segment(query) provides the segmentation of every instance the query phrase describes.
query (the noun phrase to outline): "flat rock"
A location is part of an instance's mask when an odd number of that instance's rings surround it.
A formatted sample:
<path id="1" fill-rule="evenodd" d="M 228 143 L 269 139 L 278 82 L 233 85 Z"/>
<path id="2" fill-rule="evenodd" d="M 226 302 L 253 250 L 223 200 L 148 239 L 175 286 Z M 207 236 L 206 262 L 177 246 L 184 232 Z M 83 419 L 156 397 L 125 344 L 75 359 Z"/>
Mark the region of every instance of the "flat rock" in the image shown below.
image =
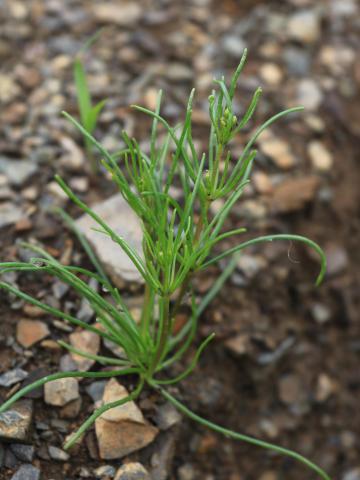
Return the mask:
<path id="1" fill-rule="evenodd" d="M 150 475 L 142 464 L 138 462 L 131 462 L 133 463 L 124 464 L 116 473 L 114 480 L 150 480 Z"/>
<path id="2" fill-rule="evenodd" d="M 31 400 L 21 400 L 14 404 L 10 409 L 5 412 L 0 414 L 0 439 L 8 441 L 25 441 L 28 436 L 31 424 L 33 409 Z"/>
<path id="3" fill-rule="evenodd" d="M 24 213 L 22 209 L 11 202 L 4 202 L 0 204 L 0 228 L 16 223 L 24 217 Z"/>
<path id="4" fill-rule="evenodd" d="M 122 405 L 109 410 L 102 415 L 101 418 L 113 422 L 130 421 L 138 423 L 145 424 L 145 420 L 140 410 L 133 400 Z M 128 396 L 129 392 L 113 378 L 107 382 L 102 399 L 104 404 L 114 402 L 122 399 Z"/>
<path id="5" fill-rule="evenodd" d="M 133 452 L 140 450 L 152 442 L 158 433 L 158 429 L 149 424 L 144 424 L 128 421 L 115 422 L 106 420 L 100 417 L 95 421 L 95 427 L 99 448 L 100 457 L 105 460 L 116 459 L 121 458 Z"/>
<path id="6" fill-rule="evenodd" d="M 100 337 L 96 333 L 88 331 L 84 330 L 72 333 L 69 337 L 71 345 L 75 348 L 89 354 L 95 355 L 99 352 L 100 344 Z M 78 367 L 78 369 L 82 371 L 86 371 L 90 369 L 92 365 L 94 365 L 95 361 L 81 356 L 77 354 L 71 353 L 70 355 Z"/>
<path id="7" fill-rule="evenodd" d="M 10 184 L 16 186 L 21 186 L 34 174 L 35 174 L 38 168 L 37 164 L 35 162 L 27 160 L 9 159 L 4 157 L 0 157 L 0 173 L 3 173 L 7 177 Z"/>
<path id="8" fill-rule="evenodd" d="M 32 465 L 30 464 L 23 464 L 11 478 L 11 480 L 39 480 L 40 478 L 40 470 Z"/>
<path id="9" fill-rule="evenodd" d="M 7 372 L 6 372 L 0 376 L 0 386 L 5 387 L 9 387 L 23 380 L 28 376 L 27 372 L 20 368 L 16 368 Z"/>
<path id="10" fill-rule="evenodd" d="M 70 377 L 56 380 L 49 382 L 44 385 L 44 393 L 45 403 L 56 406 L 63 406 L 73 400 L 77 399 L 79 395 L 78 381 L 74 378 Z"/>
<path id="11" fill-rule="evenodd" d="M 124 287 L 124 281 L 140 283 L 143 284 L 143 279 L 131 261 L 118 244 L 114 242 L 107 236 L 91 229 L 98 226 L 95 221 L 87 215 L 83 215 L 76 222 L 77 227 L 84 233 L 87 239 L 91 244 L 96 254 L 106 270 L 116 285 L 120 287 Z M 121 236 L 142 256 L 142 232 L 140 222 L 120 194 L 111 197 L 105 201 L 91 206 L 91 207 L 117 234 Z"/>
<path id="12" fill-rule="evenodd" d="M 30 347 L 48 336 L 50 332 L 48 327 L 46 323 L 36 320 L 30 320 L 22 319 L 17 323 L 16 338 L 18 343 L 22 346 L 26 348 Z"/>

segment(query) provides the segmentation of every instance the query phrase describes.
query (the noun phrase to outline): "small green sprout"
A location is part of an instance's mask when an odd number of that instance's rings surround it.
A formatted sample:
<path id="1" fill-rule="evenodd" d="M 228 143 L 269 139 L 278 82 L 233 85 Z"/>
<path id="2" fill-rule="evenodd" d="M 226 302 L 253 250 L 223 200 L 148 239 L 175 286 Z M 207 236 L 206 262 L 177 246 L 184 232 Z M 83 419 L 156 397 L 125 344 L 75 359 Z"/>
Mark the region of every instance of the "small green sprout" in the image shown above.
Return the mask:
<path id="1" fill-rule="evenodd" d="M 68 114 L 64 113 L 71 123 L 79 129 L 89 145 L 96 148 L 103 158 L 102 162 L 125 199 L 141 221 L 143 233 L 142 256 L 136 251 L 70 189 L 61 177 L 56 176 L 57 182 L 70 199 L 97 223 L 99 232 L 110 237 L 130 258 L 145 282 L 143 306 L 140 323 L 136 322 L 117 288 L 113 286 L 87 241 L 66 212 L 60 211 L 63 218 L 78 237 L 93 264 L 94 272 L 80 267 L 64 266 L 38 246 L 26 245 L 37 255 L 28 262 L 7 262 L 0 264 L 0 273 L 14 271 L 51 274 L 68 285 L 90 304 L 97 318 L 97 325 L 88 324 L 61 310 L 46 304 L 5 282 L 0 283 L 1 288 L 73 325 L 96 333 L 101 337 L 123 348 L 126 356 L 121 359 L 89 354 L 76 350 L 65 342 L 59 342 L 62 347 L 104 365 L 113 365 L 113 370 L 89 372 L 63 372 L 52 374 L 19 390 L 0 407 L 0 413 L 8 409 L 12 404 L 31 390 L 53 380 L 67 377 L 100 378 L 133 375 L 138 376 L 138 384 L 127 398 L 100 407 L 85 421 L 65 444 L 65 448 L 70 448 L 104 411 L 137 398 L 145 385 L 157 391 L 185 415 L 219 433 L 293 458 L 307 466 L 325 480 L 331 479 L 321 468 L 296 452 L 221 427 L 192 412 L 169 392 L 166 387 L 180 382 L 194 370 L 203 351 L 214 338 L 214 334 L 209 335 L 200 345 L 188 366 L 175 378 L 168 378 L 169 367 L 182 359 L 192 345 L 197 332 L 199 317 L 234 270 L 239 252 L 252 245 L 279 240 L 296 240 L 313 248 L 320 255 L 321 267 L 316 283 L 320 283 L 326 271 L 326 259 L 322 250 L 314 241 L 298 235 L 274 234 L 246 240 L 227 250 L 219 250 L 219 244 L 227 238 L 241 235 L 246 229 L 240 228 L 223 232 L 224 223 L 248 183 L 256 152 L 252 147 L 265 128 L 284 116 L 302 109 L 293 108 L 280 113 L 271 118 L 255 131 L 238 159 L 233 163 L 228 142 L 251 120 L 261 93 L 260 88 L 256 91 L 243 117 L 239 119 L 232 105 L 239 76 L 245 63 L 245 53 L 228 86 L 223 78 L 215 82 L 217 88 L 209 98 L 209 111 L 211 122 L 208 152 L 198 153 L 193 142 L 191 117 L 194 91 L 190 94 L 184 122 L 181 126 L 172 127 L 160 113 L 162 95 L 160 91 L 155 112 L 139 106 L 133 108 L 153 118 L 149 152 L 144 152 L 136 140 L 123 133 L 125 148 L 111 155 L 92 135 L 88 123 L 81 124 Z M 197 302 L 191 286 L 196 273 L 226 257 L 231 261 L 201 302 Z M 174 333 L 174 318 L 190 293 L 192 314 L 179 332 Z M 180 183 L 184 193 L 184 199 L 181 203 L 171 195 L 171 186 Z M 108 301 L 87 282 L 95 278 L 112 299 Z M 212 216 L 210 208 L 212 201 L 223 198 L 223 207 Z M 168 135 L 160 141 L 157 130 L 160 124 Z"/>
<path id="2" fill-rule="evenodd" d="M 97 125 L 98 118 L 106 103 L 105 99 L 93 105 L 86 75 L 84 64 L 81 58 L 83 54 L 98 37 L 100 33 L 100 30 L 88 41 L 80 51 L 74 62 L 73 71 L 74 80 L 75 84 L 77 101 L 80 115 L 81 122 L 85 129 L 91 134 L 93 133 Z M 93 146 L 87 137 L 84 137 L 85 146 L 90 162 L 93 174 L 97 172 L 97 163 L 93 155 Z"/>

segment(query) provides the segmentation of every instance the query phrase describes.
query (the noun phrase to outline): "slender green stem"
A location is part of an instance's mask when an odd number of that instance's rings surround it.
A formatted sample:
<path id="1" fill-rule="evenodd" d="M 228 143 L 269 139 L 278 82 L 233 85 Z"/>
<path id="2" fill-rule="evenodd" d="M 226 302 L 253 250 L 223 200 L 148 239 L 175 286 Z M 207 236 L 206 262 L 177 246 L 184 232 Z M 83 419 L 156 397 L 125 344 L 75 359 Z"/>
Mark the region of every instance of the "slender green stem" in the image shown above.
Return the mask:
<path id="1" fill-rule="evenodd" d="M 274 235 L 268 235 L 255 238 L 240 244 L 232 248 L 213 258 L 202 265 L 201 269 L 204 269 L 209 266 L 217 262 L 222 259 L 252 245 L 259 243 L 267 242 L 271 242 L 275 240 L 290 240 L 299 241 L 311 247 L 319 254 L 321 261 L 321 268 L 316 280 L 317 287 L 322 281 L 326 272 L 327 262 L 326 257 L 323 251 L 319 245 L 313 241 L 305 237 L 299 235 L 289 234 L 276 234 Z"/>
<path id="2" fill-rule="evenodd" d="M 160 391 L 163 396 L 181 412 L 193 420 L 209 428 L 230 438 L 243 441 L 250 444 L 273 451 L 282 455 L 293 458 L 317 473 L 323 480 L 331 480 L 331 477 L 321 468 L 300 454 L 294 451 L 263 441 L 253 438 L 253 437 L 238 433 L 220 426 L 200 416 L 190 410 L 164 389 L 155 385 L 151 384 Z"/>

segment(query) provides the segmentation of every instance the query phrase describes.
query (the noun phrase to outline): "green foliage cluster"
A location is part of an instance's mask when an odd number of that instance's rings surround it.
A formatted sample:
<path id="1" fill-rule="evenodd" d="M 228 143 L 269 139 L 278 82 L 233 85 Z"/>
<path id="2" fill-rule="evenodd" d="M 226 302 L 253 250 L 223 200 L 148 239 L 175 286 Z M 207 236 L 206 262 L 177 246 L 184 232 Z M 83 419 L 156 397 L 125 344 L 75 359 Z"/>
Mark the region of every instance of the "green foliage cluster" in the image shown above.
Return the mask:
<path id="1" fill-rule="evenodd" d="M 229 143 L 251 120 L 262 91 L 256 91 L 242 119 L 238 118 L 233 106 L 237 83 L 246 59 L 246 51 L 228 86 L 223 78 L 215 81 L 217 89 L 209 96 L 209 112 L 211 123 L 207 153 L 198 153 L 193 140 L 192 127 L 192 108 L 194 90 L 189 97 L 184 122 L 172 128 L 161 114 L 161 91 L 159 95 L 155 112 L 135 105 L 135 109 L 151 117 L 152 123 L 149 153 L 144 152 L 137 141 L 123 132 L 124 149 L 114 154 L 109 153 L 91 134 L 93 123 L 89 123 L 82 117 L 82 125 L 65 112 L 64 115 L 79 129 L 88 144 L 97 149 L 103 159 L 102 164 L 109 173 L 124 198 L 141 221 L 143 233 L 142 256 L 135 250 L 69 188 L 62 178 L 56 176 L 57 182 L 71 200 L 96 222 L 98 233 L 110 237 L 128 256 L 144 279 L 145 287 L 142 315 L 139 323 L 134 319 L 118 289 L 114 287 L 84 237 L 76 228 L 71 218 L 64 211 L 60 212 L 67 224 L 75 231 L 93 263 L 94 272 L 83 268 L 63 265 L 42 249 L 33 245 L 26 245 L 38 255 L 29 262 L 9 262 L 0 264 L 0 273 L 14 271 L 51 274 L 70 286 L 91 305 L 101 328 L 88 324 L 25 293 L 5 282 L 0 283 L 1 288 L 76 326 L 96 333 L 101 337 L 121 347 L 125 353 L 123 360 L 81 352 L 64 342 L 60 342 L 62 347 L 104 365 L 111 365 L 114 369 L 91 372 L 62 372 L 50 375 L 20 390 L 0 407 L 0 412 L 4 411 L 31 389 L 55 379 L 70 377 L 100 378 L 130 375 L 138 376 L 138 385 L 127 398 L 98 408 L 73 435 L 64 447 L 69 449 L 104 411 L 136 398 L 145 385 L 156 390 L 186 415 L 204 425 L 229 437 L 245 441 L 294 458 L 302 462 L 324 479 L 330 480 L 323 470 L 296 452 L 223 428 L 197 415 L 181 403 L 165 387 L 178 383 L 193 371 L 203 350 L 215 335 L 211 335 L 200 344 L 193 358 L 183 372 L 174 378 L 168 378 L 168 367 L 182 360 L 195 340 L 200 315 L 233 270 L 236 260 L 233 255 L 254 244 L 278 240 L 296 240 L 310 246 L 321 256 L 321 270 L 316 283 L 321 283 L 326 267 L 325 255 L 317 244 L 302 236 L 281 234 L 267 235 L 238 243 L 235 247 L 213 256 L 213 252 L 225 239 L 243 234 L 244 228 L 224 232 L 223 227 L 234 205 L 240 197 L 248 183 L 256 152 L 253 147 L 261 132 L 275 121 L 292 112 L 298 112 L 300 108 L 289 109 L 274 116 L 257 129 L 236 161 L 232 162 Z M 226 257 L 233 258 L 203 301 L 198 304 L 191 289 L 194 275 Z M 188 321 L 177 334 L 173 333 L 174 319 L 187 294 L 190 294 L 192 311 Z M 84 111 L 89 107 L 88 93 L 84 86 L 82 70 L 78 63 L 78 87 Z M 107 299 L 90 286 L 88 279 L 95 279 L 112 299 Z M 173 185 L 181 185 L 185 200 L 181 203 L 172 195 Z M 211 203 L 221 198 L 224 206 L 211 216 Z M 159 136 L 160 127 L 167 135 Z"/>

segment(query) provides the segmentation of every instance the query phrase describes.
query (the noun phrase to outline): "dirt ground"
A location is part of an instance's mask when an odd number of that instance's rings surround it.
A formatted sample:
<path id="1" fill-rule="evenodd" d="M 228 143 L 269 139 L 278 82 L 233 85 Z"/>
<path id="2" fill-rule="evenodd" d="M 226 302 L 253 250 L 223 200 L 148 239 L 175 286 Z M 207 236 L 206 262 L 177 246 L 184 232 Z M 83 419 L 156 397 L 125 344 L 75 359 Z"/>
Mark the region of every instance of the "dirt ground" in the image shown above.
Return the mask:
<path id="1" fill-rule="evenodd" d="M 71 67 L 73 58 L 85 40 L 101 26 L 106 27 L 85 59 L 94 97 L 109 99 L 96 132 L 109 149 L 115 149 L 123 127 L 144 141 L 148 132 L 148 121 L 128 108 L 133 102 L 151 107 L 156 89 L 163 88 L 167 103 L 163 113 L 174 124 L 181 119 L 190 87 L 197 87 L 194 130 L 202 149 L 207 138 L 206 103 L 213 76 L 233 71 L 245 45 L 249 48 L 249 59 L 239 90 L 239 108 L 246 103 L 259 83 L 264 89 L 264 97 L 256 115 L 254 127 L 278 111 L 305 101 L 306 111 L 276 124 L 271 130 L 275 155 L 264 140 L 260 144 L 253 185 L 231 215 L 231 228 L 246 226 L 250 235 L 289 232 L 308 236 L 325 248 L 329 264 L 327 277 L 320 287 L 313 286 L 320 265 L 312 252 L 296 244 L 272 243 L 250 251 L 202 318 L 198 342 L 213 330 L 217 338 L 205 352 L 196 371 L 173 392 L 196 412 L 222 425 L 298 451 L 323 467 L 333 479 L 360 480 L 360 327 L 359 314 L 360 172 L 359 168 L 360 128 L 359 102 L 360 96 L 360 7 L 356 1 L 296 0 L 278 1 L 145 0 L 129 4 L 111 0 L 117 14 L 109 15 L 96 8 L 97 2 L 70 0 L 0 1 L 0 206 L 7 204 L 13 220 L 0 227 L 0 259 L 12 260 L 22 255 L 18 240 L 37 239 L 59 257 L 66 251 L 81 264 L 87 265 L 79 244 L 50 210 L 53 205 L 64 205 L 75 217 L 79 212 L 59 195 L 53 184 L 54 172 L 60 172 L 67 181 L 76 183 L 80 196 L 89 203 L 107 198 L 116 190 L 105 178 L 90 179 L 80 138 L 60 115 L 61 109 L 77 114 Z M 302 480 L 316 477 L 295 461 L 219 436 L 185 419 L 176 428 L 166 432 L 158 443 L 128 457 L 154 469 L 154 452 L 158 454 L 170 480 Z M 48 443 L 60 447 L 67 433 L 80 423 L 75 417 L 61 427 L 54 421 L 47 436 L 36 431 L 29 441 L 35 445 L 34 463 L 44 480 L 95 478 L 94 469 L 102 465 L 121 466 L 122 460 L 101 462 L 97 457 L 95 433 L 91 430 L 80 448 L 64 462 L 51 460 L 45 450 Z M 15 341 L 16 323 L 27 314 L 24 304 L 0 292 L 0 374 L 20 365 L 27 371 L 56 371 L 63 352 L 38 344 L 25 351 Z M 19 276 L 13 279 L 28 292 L 50 299 L 54 296 L 53 279 Z M 35 423 L 58 419 L 58 412 L 44 403 L 41 392 L 35 403 Z M 196 279 L 195 288 L 199 297 L 207 292 L 224 266 Z M 152 420 L 159 399 L 146 391 L 139 402 L 145 416 Z M 21 463 L 3 463 L 0 447 L 0 480 L 10 479 Z M 79 306 L 77 297 L 66 291 L 54 304 Z M 84 387 L 92 382 L 82 382 L 83 405 L 79 416 L 84 419 L 91 406 Z M 52 340 L 69 335 L 53 327 L 49 322 Z M 246 138 L 240 136 L 233 144 L 234 156 L 240 151 Z M 22 161 L 35 166 L 21 180 Z M 13 162 L 12 173 L 2 164 L 3 159 Z M 8 395 L 9 388 L 0 388 L 0 399 Z"/>

